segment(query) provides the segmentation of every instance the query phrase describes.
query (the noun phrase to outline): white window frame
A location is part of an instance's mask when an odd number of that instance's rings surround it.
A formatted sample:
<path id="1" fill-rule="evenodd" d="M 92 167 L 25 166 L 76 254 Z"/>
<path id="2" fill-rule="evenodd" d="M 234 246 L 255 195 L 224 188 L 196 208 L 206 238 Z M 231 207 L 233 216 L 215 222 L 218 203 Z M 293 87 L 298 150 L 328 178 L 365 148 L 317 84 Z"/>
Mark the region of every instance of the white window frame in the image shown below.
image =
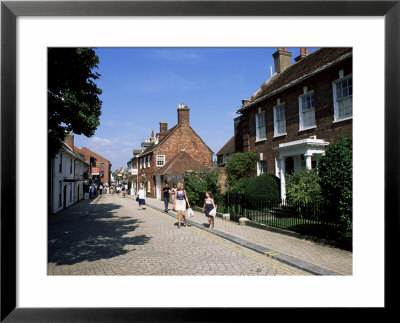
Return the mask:
<path id="1" fill-rule="evenodd" d="M 274 121 L 274 137 L 282 136 L 287 134 L 286 129 L 286 107 L 285 103 L 280 103 L 273 107 Z M 284 109 L 284 131 L 280 132 L 278 130 L 278 114 L 279 110 L 282 106 Z"/>
<path id="2" fill-rule="evenodd" d="M 165 155 L 156 155 L 156 167 L 163 167 L 165 164 Z"/>
<path id="3" fill-rule="evenodd" d="M 339 105 L 337 97 L 337 92 L 336 87 L 337 83 L 342 82 L 351 78 L 352 80 L 352 74 L 351 74 L 344 76 L 343 74 L 343 70 L 340 70 L 339 75 L 339 79 L 336 80 L 332 82 L 333 103 L 334 107 L 334 122 L 342 121 L 345 120 L 352 119 L 353 115 L 353 111 L 350 115 L 342 116 L 344 117 L 339 117 Z M 351 107 L 352 105 L 352 98 L 352 94 L 346 97 L 347 98 L 351 98 Z"/>
<path id="4" fill-rule="evenodd" d="M 256 135 L 256 142 L 266 140 L 266 124 L 265 115 L 265 111 L 261 111 L 261 108 L 259 108 L 258 111 L 259 112 L 255 114 Z M 258 118 L 261 114 L 262 115 L 264 120 L 264 125 L 262 126 L 261 127 L 258 123 Z M 264 133 L 265 131 L 264 137 L 261 137 L 260 134 L 260 128 L 261 128 L 264 127 Z"/>
<path id="5" fill-rule="evenodd" d="M 143 157 L 143 168 L 146 168 L 146 157 Z"/>
<path id="6" fill-rule="evenodd" d="M 299 107 L 299 130 L 306 130 L 316 128 L 315 109 L 315 101 L 314 91 L 312 90 L 307 92 L 307 90 L 308 89 L 304 88 L 304 94 L 303 94 L 298 97 Z M 314 97 L 314 101 L 313 99 L 314 104 L 312 109 L 307 109 L 310 110 L 306 112 L 310 112 L 313 111 L 314 117 L 314 124 L 312 125 L 304 126 L 303 113 L 303 98 L 311 95 L 313 95 Z"/>
<path id="7" fill-rule="evenodd" d="M 262 174 L 266 174 L 267 172 L 267 164 L 266 160 L 260 160 L 258 161 L 257 162 L 257 176 L 261 175 Z M 265 164 L 265 172 L 262 172 L 261 162 L 262 163 L 264 162 Z"/>
<path id="8" fill-rule="evenodd" d="M 150 193 L 151 191 L 151 183 L 149 179 L 147 182 L 147 192 Z"/>
<path id="9" fill-rule="evenodd" d="M 147 159 L 148 161 L 148 166 L 150 169 L 151 164 L 150 163 L 150 154 Z"/>

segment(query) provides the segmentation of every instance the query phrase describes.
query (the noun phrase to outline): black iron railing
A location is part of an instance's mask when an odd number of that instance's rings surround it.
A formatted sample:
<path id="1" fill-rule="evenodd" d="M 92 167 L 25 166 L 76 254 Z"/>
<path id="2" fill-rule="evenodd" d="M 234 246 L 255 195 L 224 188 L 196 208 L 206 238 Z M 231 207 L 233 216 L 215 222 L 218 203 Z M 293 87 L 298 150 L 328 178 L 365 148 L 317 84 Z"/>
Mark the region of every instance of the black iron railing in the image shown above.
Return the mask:
<path id="1" fill-rule="evenodd" d="M 269 226 L 292 231 L 302 234 L 319 238 L 336 241 L 341 240 L 344 235 L 344 227 L 340 220 L 339 212 L 331 208 L 329 204 L 324 202 L 296 203 L 289 200 L 270 200 L 263 198 L 228 192 L 220 200 L 216 201 L 218 206 L 217 211 L 223 213 L 230 213 L 230 220 L 237 221 L 243 216 L 253 221 Z"/>

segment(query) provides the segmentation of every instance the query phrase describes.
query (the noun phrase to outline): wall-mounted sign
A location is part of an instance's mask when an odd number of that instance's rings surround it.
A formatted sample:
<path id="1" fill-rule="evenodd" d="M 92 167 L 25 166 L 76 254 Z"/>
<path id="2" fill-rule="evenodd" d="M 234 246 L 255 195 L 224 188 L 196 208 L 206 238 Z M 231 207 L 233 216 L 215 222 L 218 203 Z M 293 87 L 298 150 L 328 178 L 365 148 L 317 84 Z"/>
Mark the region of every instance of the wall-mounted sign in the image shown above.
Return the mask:
<path id="1" fill-rule="evenodd" d="M 91 171 L 91 175 L 99 175 L 100 174 L 99 170 L 100 169 L 96 167 L 92 167 Z"/>

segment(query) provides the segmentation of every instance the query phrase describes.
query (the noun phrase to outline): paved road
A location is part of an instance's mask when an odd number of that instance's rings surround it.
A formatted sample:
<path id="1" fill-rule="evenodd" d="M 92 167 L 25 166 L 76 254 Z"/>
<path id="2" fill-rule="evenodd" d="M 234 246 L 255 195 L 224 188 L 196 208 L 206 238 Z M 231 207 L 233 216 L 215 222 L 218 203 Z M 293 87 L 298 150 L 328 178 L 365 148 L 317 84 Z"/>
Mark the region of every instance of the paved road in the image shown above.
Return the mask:
<path id="1" fill-rule="evenodd" d="M 137 203 L 131 199 L 102 195 L 95 204 L 79 203 L 71 209 L 55 216 L 49 222 L 48 250 L 49 256 L 48 275 L 208 275 L 310 275 L 308 273 L 281 263 L 209 233 L 194 226 L 184 227 L 177 229 L 176 219 L 151 208 L 141 211 L 137 210 Z M 91 206 L 88 214 L 79 209 Z"/>

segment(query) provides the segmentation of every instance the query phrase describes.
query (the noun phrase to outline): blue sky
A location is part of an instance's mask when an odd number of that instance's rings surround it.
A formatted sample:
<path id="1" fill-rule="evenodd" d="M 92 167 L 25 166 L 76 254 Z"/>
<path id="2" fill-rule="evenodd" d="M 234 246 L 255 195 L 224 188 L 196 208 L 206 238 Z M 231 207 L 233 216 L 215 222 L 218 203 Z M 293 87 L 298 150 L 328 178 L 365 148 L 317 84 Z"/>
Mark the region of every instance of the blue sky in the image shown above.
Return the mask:
<path id="1" fill-rule="evenodd" d="M 96 52 L 100 59 L 98 71 L 102 77 L 96 82 L 103 92 L 100 98 L 103 102 L 100 124 L 92 138 L 75 135 L 75 146 L 89 148 L 112 162 L 112 170 L 126 166 L 127 161 L 132 157 L 132 150 L 140 148 L 140 142 L 150 137 L 152 129 L 156 134 L 159 130 L 159 122 L 168 122 L 168 129 L 177 124 L 177 109 L 180 102 L 190 107 L 190 124 L 215 154 L 233 135 L 233 119 L 237 116 L 236 112 L 240 107 L 242 99 L 247 99 L 258 90 L 261 84 L 270 78 L 273 67 L 273 56 L 277 48 L 97 48 Z M 288 48 L 292 53 L 292 63 L 300 52 L 300 48 Z M 316 50 L 310 47 L 310 53 Z"/>

